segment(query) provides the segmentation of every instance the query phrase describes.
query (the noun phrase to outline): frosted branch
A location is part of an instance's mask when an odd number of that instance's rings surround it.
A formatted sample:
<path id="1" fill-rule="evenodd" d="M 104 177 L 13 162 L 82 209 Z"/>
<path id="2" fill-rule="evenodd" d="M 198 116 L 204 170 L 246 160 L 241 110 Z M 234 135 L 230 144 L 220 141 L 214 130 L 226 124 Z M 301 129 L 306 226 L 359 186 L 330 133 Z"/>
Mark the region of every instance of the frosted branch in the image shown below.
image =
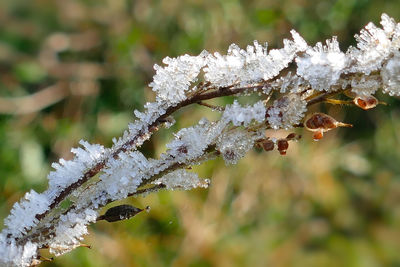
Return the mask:
<path id="1" fill-rule="evenodd" d="M 120 137 L 113 140 L 113 147 L 107 148 L 81 140 L 81 147 L 72 149 L 74 159 L 67 161 L 62 159 L 52 165 L 54 170 L 48 175 L 48 189 L 41 194 L 31 190 L 19 202 L 14 204 L 9 216 L 5 220 L 5 226 L 0 235 L 0 266 L 27 266 L 40 262 L 39 249 L 48 248 L 56 257 L 82 245 L 80 241 L 87 232 L 87 226 L 96 222 L 101 208 L 114 201 L 164 190 L 185 190 L 208 187 L 211 180 L 199 178 L 196 173 L 189 171 L 190 167 L 221 156 L 227 164 L 234 164 L 255 146 L 267 151 L 278 150 L 281 155 L 285 155 L 290 142 L 299 140 L 299 136 L 290 133 L 286 138 L 277 139 L 265 135 L 265 130 L 292 129 L 299 126 L 313 132 L 314 140 L 320 140 L 325 133 L 338 127 L 351 127 L 351 125 L 337 121 L 331 116 L 321 113 L 309 114 L 309 107 L 318 103 L 347 104 L 369 110 L 380 103 L 374 95 L 379 89 L 391 96 L 400 96 L 400 24 L 383 13 L 380 28 L 370 22 L 356 37 L 358 47 L 351 47 L 345 52 L 341 51 L 336 37 L 310 47 L 297 32 L 291 30 L 292 40 L 283 40 L 283 48 L 268 50 L 268 44 L 261 45 L 256 41 L 244 50 L 232 43 L 225 56 L 218 53 L 211 54 L 205 51 L 197 56 L 184 55 L 176 58 L 165 58 L 162 66 L 155 65 L 155 76 L 149 85 L 157 94 L 155 102 L 145 104 L 144 111 L 133 111 L 137 118 Z M 166 146 L 166 151 L 156 158 L 147 158 L 137 149 L 157 131 L 174 123 L 174 112 L 197 102 L 220 113 L 220 119 L 211 122 L 204 118 L 192 127 L 180 129 Z M 204 101 L 225 96 L 235 96 L 234 102 L 223 107 L 214 107 Z M 240 104 L 245 99 L 238 96 L 257 95 L 259 99 L 250 104 Z M 341 94 L 350 97 L 348 101 L 334 98 Z"/>

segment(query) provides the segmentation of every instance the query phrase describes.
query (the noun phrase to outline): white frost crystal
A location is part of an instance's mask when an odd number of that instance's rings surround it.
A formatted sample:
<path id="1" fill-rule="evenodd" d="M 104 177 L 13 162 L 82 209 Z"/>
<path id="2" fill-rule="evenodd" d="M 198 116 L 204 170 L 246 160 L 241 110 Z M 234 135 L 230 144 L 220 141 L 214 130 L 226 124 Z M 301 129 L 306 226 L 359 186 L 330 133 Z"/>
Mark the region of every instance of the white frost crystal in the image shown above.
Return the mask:
<path id="1" fill-rule="evenodd" d="M 58 256 L 70 251 L 76 247 L 80 246 L 80 240 L 82 240 L 84 235 L 87 234 L 87 225 L 96 221 L 97 216 L 97 212 L 91 209 L 87 209 L 83 212 L 78 214 L 73 212 L 69 212 L 69 213 L 60 217 L 60 221 L 56 228 L 54 237 L 53 241 L 50 245 L 50 252 Z"/>
<path id="2" fill-rule="evenodd" d="M 303 99 L 297 94 L 290 94 L 275 101 L 272 107 L 268 108 L 267 113 L 267 120 L 272 129 L 288 129 L 292 128 L 302 120 L 307 110 L 307 102 Z"/>
<path id="3" fill-rule="evenodd" d="M 261 137 L 259 133 L 250 133 L 244 129 L 236 128 L 236 129 L 228 131 L 222 134 L 219 138 L 217 142 L 217 150 L 221 152 L 223 158 L 226 164 L 227 165 L 232 164 L 236 164 L 249 150 L 253 148 L 255 140 Z"/>
<path id="4" fill-rule="evenodd" d="M 95 162 L 103 157 L 107 150 L 103 146 L 96 144 L 89 144 L 88 142 L 81 140 L 80 143 L 84 148 L 74 148 L 70 151 L 75 154 L 75 159 L 67 161 L 63 159 L 60 159 L 59 163 L 53 163 L 52 167 L 56 170 L 51 172 L 48 176 L 49 184 L 49 188 L 45 193 L 49 199 L 53 199 L 66 187 L 82 178 L 85 172 L 93 166 Z"/>
<path id="5" fill-rule="evenodd" d="M 49 207 L 50 202 L 48 198 L 43 194 L 39 194 L 33 190 L 25 194 L 24 198 L 20 203 L 16 202 L 13 207 L 10 215 L 6 218 L 4 222 L 6 227 L 7 227 L 6 232 L 10 234 L 14 237 L 21 237 L 31 228 L 39 221 L 35 218 L 36 214 L 40 214 L 46 211 Z"/>
<path id="6" fill-rule="evenodd" d="M 3 235 L 0 235 L 0 266 L 8 267 L 19 266 L 30 266 L 32 262 L 32 259 L 36 257 L 38 248 L 36 244 L 29 241 L 23 246 L 17 246 L 13 239 L 9 244 Z"/>
<path id="7" fill-rule="evenodd" d="M 178 133 L 175 134 L 175 140 L 168 144 L 167 143 L 168 152 L 167 156 L 173 156 L 177 162 L 182 163 L 189 161 L 198 157 L 202 155 L 205 150 L 218 136 L 226 126 L 228 123 L 222 120 L 215 123 L 211 123 L 206 120 L 201 120 L 197 126 L 186 128 L 181 129 Z"/>
<path id="8" fill-rule="evenodd" d="M 297 75 L 290 72 L 288 72 L 286 76 L 281 77 L 272 83 L 272 86 L 280 89 L 279 92 L 282 93 L 292 92 L 293 93 L 300 93 L 300 92 L 305 89 L 300 85 L 305 83 L 304 79 L 301 77 Z M 269 92 L 265 92 L 265 94 L 269 95 Z"/>
<path id="9" fill-rule="evenodd" d="M 166 189 L 171 190 L 181 189 L 182 190 L 188 190 L 200 187 L 204 188 L 208 187 L 210 183 L 210 179 L 200 179 L 196 173 L 189 172 L 185 170 L 180 169 L 165 175 L 159 179 L 152 183 L 155 184 L 162 184 L 166 186 Z"/>
<path id="10" fill-rule="evenodd" d="M 280 71 L 288 66 L 295 56 L 297 52 L 306 50 L 307 44 L 297 32 L 291 31 L 294 41 L 284 40 L 284 47 L 281 49 L 274 49 L 268 52 L 267 49 L 267 43 L 263 46 L 254 40 L 254 46 L 247 46 L 246 50 L 240 49 L 237 45 L 233 44 L 229 47 L 228 52 L 226 56 L 216 53 L 207 57 L 207 66 L 204 68 L 206 80 L 217 86 L 244 85 L 255 83 L 264 80 L 268 80 L 278 75 Z"/>
<path id="11" fill-rule="evenodd" d="M 359 35 L 355 35 L 357 42 L 357 49 L 350 47 L 346 54 L 353 60 L 353 65 L 350 69 L 350 72 L 362 72 L 368 75 L 373 71 L 377 70 L 381 65 L 384 59 L 387 58 L 392 50 L 392 45 L 390 37 L 393 35 L 394 28 L 386 14 L 383 14 L 381 23 L 385 29 L 381 29 L 377 27 L 371 22 L 366 25 L 365 29 L 361 30 Z"/>
<path id="12" fill-rule="evenodd" d="M 254 120 L 258 122 L 262 122 L 265 118 L 266 109 L 262 101 L 259 101 L 252 106 L 243 107 L 235 100 L 233 104 L 226 106 L 225 110 L 223 114 L 223 119 L 229 122 L 229 121 L 233 123 L 233 125 L 238 126 L 242 125 L 247 126 Z"/>
<path id="13" fill-rule="evenodd" d="M 103 174 L 100 177 L 101 182 L 99 185 L 102 189 L 112 199 L 121 199 L 126 198 L 129 192 L 134 192 L 137 188 L 141 182 L 145 171 L 149 165 L 147 158 L 143 154 L 138 151 L 131 151 L 133 152 L 120 153 L 117 158 L 113 158 L 108 162 Z"/>
<path id="14" fill-rule="evenodd" d="M 162 67 L 158 65 L 155 65 L 156 74 L 153 79 L 153 82 L 148 85 L 157 93 L 157 98 L 162 101 L 165 101 L 170 104 L 174 104 L 178 103 L 186 98 L 186 92 L 188 91 L 189 87 L 196 79 L 201 69 L 205 63 L 205 58 L 208 53 L 205 51 L 198 56 L 194 56 L 184 55 L 177 58 L 172 58 L 166 57 L 162 62 L 168 66 Z"/>
<path id="15" fill-rule="evenodd" d="M 383 92 L 388 94 L 392 96 L 400 96 L 400 53 L 396 52 L 394 56 L 390 59 L 387 62 L 382 68 L 381 73 L 382 78 L 383 82 Z"/>
<path id="16" fill-rule="evenodd" d="M 326 46 L 324 46 L 319 41 L 314 48 L 308 48 L 304 56 L 300 56 L 296 58 L 297 68 L 297 74 L 302 77 L 310 83 L 313 89 L 321 91 L 329 91 L 331 86 L 337 82 L 347 63 L 345 55 L 340 49 L 336 37 L 333 37 L 332 40 L 326 40 Z"/>
<path id="17" fill-rule="evenodd" d="M 371 78 L 367 76 L 363 76 L 361 77 L 356 77 L 351 80 L 351 92 L 352 92 L 359 96 L 367 96 L 372 95 L 381 87 L 381 83 L 374 77 Z"/>

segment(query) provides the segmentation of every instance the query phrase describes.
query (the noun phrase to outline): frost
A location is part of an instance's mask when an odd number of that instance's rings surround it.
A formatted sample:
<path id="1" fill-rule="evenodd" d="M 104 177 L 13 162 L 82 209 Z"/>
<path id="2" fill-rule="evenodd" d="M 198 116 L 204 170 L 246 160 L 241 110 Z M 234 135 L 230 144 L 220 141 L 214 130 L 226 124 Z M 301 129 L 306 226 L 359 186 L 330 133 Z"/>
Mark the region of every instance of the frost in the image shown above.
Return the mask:
<path id="1" fill-rule="evenodd" d="M 50 245 L 50 252 L 57 256 L 61 255 L 81 245 L 79 241 L 83 239 L 83 235 L 87 234 L 87 225 L 95 221 L 98 215 L 96 211 L 87 208 L 84 212 L 80 213 L 69 212 L 69 213 L 60 217 L 60 223 L 56 226 L 55 235 Z"/>
<path id="2" fill-rule="evenodd" d="M 193 127 L 186 128 L 182 129 L 177 133 L 175 135 L 175 140 L 168 144 L 167 143 L 168 153 L 168 157 L 172 156 L 177 162 L 182 163 L 200 156 L 209 145 L 214 141 L 227 125 L 227 122 L 222 120 L 215 123 L 211 123 L 205 120 L 201 120 L 199 124 Z"/>
<path id="3" fill-rule="evenodd" d="M 386 14 L 382 14 L 381 19 L 380 25 L 381 24 L 383 28 L 383 29 L 388 37 L 392 37 L 396 29 L 396 23 L 394 19 L 390 17 Z"/>
<path id="4" fill-rule="evenodd" d="M 89 144 L 88 142 L 81 140 L 80 143 L 84 148 L 74 148 L 70 151 L 75 154 L 75 158 L 73 160 L 67 161 L 63 159 L 60 159 L 59 163 L 53 163 L 52 167 L 56 170 L 51 172 L 48 176 L 49 184 L 49 189 L 45 193 L 49 199 L 53 199 L 66 187 L 82 178 L 85 172 L 93 166 L 97 160 L 101 159 L 105 154 L 106 150 L 103 146 L 96 144 Z"/>
<path id="5" fill-rule="evenodd" d="M 242 125 L 247 126 L 254 120 L 258 122 L 262 122 L 265 118 L 266 109 L 262 101 L 259 101 L 252 106 L 243 107 L 235 100 L 232 105 L 226 106 L 225 110 L 223 114 L 223 119 L 229 122 L 231 122 L 236 126 L 240 126 Z"/>
<path id="6" fill-rule="evenodd" d="M 382 67 L 381 74 L 383 82 L 383 92 L 388 94 L 392 96 L 400 96 L 400 53 L 398 52 L 390 59 L 389 59 L 387 63 Z"/>
<path id="7" fill-rule="evenodd" d="M 108 194 L 109 198 L 114 199 L 121 199 L 126 198 L 129 192 L 134 192 L 140 184 L 143 178 L 144 174 L 148 167 L 149 163 L 146 157 L 141 153 L 137 151 L 131 151 L 133 152 L 120 153 L 117 158 L 112 159 L 108 162 L 103 174 L 100 177 L 101 183 L 99 186 L 102 190 Z"/>
<path id="8" fill-rule="evenodd" d="M 307 45 L 303 38 L 297 32 L 291 31 L 294 41 L 284 40 L 284 47 L 281 49 L 273 49 L 268 54 L 266 42 L 264 46 L 255 41 L 253 46 L 248 46 L 246 50 L 240 49 L 237 45 L 233 44 L 229 47 L 228 52 L 226 56 L 216 53 L 207 57 L 207 65 L 204 69 L 205 73 L 205 79 L 215 85 L 220 86 L 229 86 L 234 84 L 245 85 L 255 83 L 264 80 L 268 80 L 278 75 L 281 70 L 287 67 L 289 63 L 293 60 L 297 52 L 305 50 Z"/>
<path id="9" fill-rule="evenodd" d="M 296 124 L 300 123 L 301 120 L 304 116 L 307 109 L 307 102 L 301 98 L 298 94 L 290 94 L 275 101 L 274 102 L 273 106 L 267 109 L 267 120 L 270 125 L 272 129 L 288 129 L 293 128 Z"/>
<path id="10" fill-rule="evenodd" d="M 260 138 L 260 134 L 251 133 L 242 129 L 239 128 L 226 132 L 220 136 L 217 142 L 217 150 L 220 151 L 226 164 L 227 165 L 232 164 L 236 164 L 253 146 L 256 139 Z"/>
<path id="11" fill-rule="evenodd" d="M 38 221 L 35 216 L 44 212 L 49 208 L 50 200 L 43 194 L 39 194 L 33 190 L 29 191 L 31 192 L 26 193 L 23 200 L 15 203 L 11 211 L 9 216 L 5 219 L 4 223 L 7 228 L 7 233 L 11 234 L 14 237 L 20 237 L 27 232 L 30 228 L 34 226 Z"/>
<path id="12" fill-rule="evenodd" d="M 305 83 L 304 79 L 295 74 L 290 73 L 289 71 L 286 76 L 281 77 L 275 81 L 272 85 L 272 86 L 276 88 L 280 88 L 279 91 L 281 93 L 288 93 L 286 92 L 298 93 L 305 89 L 299 85 L 301 85 Z"/>
<path id="13" fill-rule="evenodd" d="M 205 51 L 198 56 L 194 56 L 184 55 L 177 58 L 170 58 L 168 57 L 164 58 L 163 63 L 167 65 L 166 67 L 155 65 L 156 74 L 153 79 L 153 81 L 149 85 L 157 94 L 157 99 L 161 100 L 173 105 L 186 99 L 186 93 L 188 90 L 191 83 L 195 81 L 201 69 L 205 63 L 205 58 L 208 53 Z"/>
<path id="14" fill-rule="evenodd" d="M 384 29 L 377 28 L 372 22 L 366 25 L 365 29 L 361 30 L 359 35 L 355 35 L 358 49 L 350 47 L 346 54 L 354 61 L 354 65 L 350 68 L 350 72 L 362 72 L 368 75 L 373 71 L 377 70 L 381 65 L 384 59 L 387 58 L 392 50 L 392 44 L 390 38 L 393 34 L 394 26 L 391 20 L 386 14 L 383 14 L 381 23 Z"/>
<path id="15" fill-rule="evenodd" d="M 310 83 L 313 89 L 321 91 L 331 91 L 330 87 L 337 82 L 347 63 L 345 54 L 341 52 L 336 37 L 333 37 L 332 40 L 326 40 L 326 46 L 324 46 L 319 41 L 314 48 L 307 49 L 305 55 L 296 58 L 297 67 L 297 74 L 302 77 Z"/>
<path id="16" fill-rule="evenodd" d="M 356 77 L 351 80 L 351 92 L 355 93 L 357 95 L 362 96 L 366 96 L 373 95 L 381 86 L 380 82 L 375 79 L 377 78 L 371 77 L 373 78 L 368 78 L 368 76 L 363 76 L 361 77 Z"/>
<path id="17" fill-rule="evenodd" d="M 25 245 L 21 246 L 16 245 L 14 239 L 10 242 L 5 239 L 4 235 L 0 235 L 0 266 L 10 267 L 15 266 L 31 266 L 32 260 L 34 258 L 37 256 L 37 248 L 38 250 L 37 244 L 28 241 Z"/>
<path id="18" fill-rule="evenodd" d="M 157 118 L 165 114 L 166 110 L 168 106 L 167 103 L 160 101 L 162 102 L 148 102 L 144 107 L 146 111 L 142 112 L 135 110 L 134 113 L 138 118 L 135 122 L 128 125 L 128 130 L 124 131 L 123 136 L 117 139 L 114 138 L 113 140 L 114 146 L 109 150 L 115 151 L 123 147 L 126 142 L 129 142 L 135 139 L 133 146 L 138 147 L 144 143 L 151 135 L 148 131 L 148 126 L 155 122 Z"/>
<path id="19" fill-rule="evenodd" d="M 165 185 L 167 190 L 174 190 L 179 189 L 184 190 L 188 190 L 200 187 L 204 188 L 208 187 L 210 183 L 210 179 L 200 179 L 196 173 L 189 172 L 185 170 L 180 169 L 165 175 L 159 179 L 152 183 L 157 185 L 161 184 Z"/>

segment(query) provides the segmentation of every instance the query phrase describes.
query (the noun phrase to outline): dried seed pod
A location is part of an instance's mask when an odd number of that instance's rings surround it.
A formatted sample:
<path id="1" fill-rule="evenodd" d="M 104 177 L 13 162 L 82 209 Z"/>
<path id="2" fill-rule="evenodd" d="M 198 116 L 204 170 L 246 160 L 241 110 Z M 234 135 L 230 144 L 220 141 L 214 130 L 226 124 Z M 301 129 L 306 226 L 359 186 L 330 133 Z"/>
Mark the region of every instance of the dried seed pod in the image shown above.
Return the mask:
<path id="1" fill-rule="evenodd" d="M 374 96 L 370 95 L 366 96 L 362 96 L 358 95 L 353 100 L 354 104 L 363 109 L 364 110 L 372 109 L 373 108 L 377 106 L 379 102 Z"/>
<path id="2" fill-rule="evenodd" d="M 273 141 L 271 140 L 266 140 L 262 142 L 263 149 L 266 151 L 271 151 L 273 150 L 275 145 Z"/>
<path id="3" fill-rule="evenodd" d="M 280 139 L 277 141 L 278 151 L 279 151 L 281 155 L 286 155 L 286 152 L 288 148 L 289 144 L 287 140 L 285 139 Z"/>
<path id="4" fill-rule="evenodd" d="M 312 116 L 307 119 L 304 125 L 305 125 L 306 129 L 310 130 L 311 131 L 328 130 L 336 128 L 336 120 L 330 116 L 322 113 L 314 113 Z"/>
<path id="5" fill-rule="evenodd" d="M 130 205 L 120 205 L 111 208 L 107 210 L 105 214 L 101 216 L 99 216 L 97 220 L 105 220 L 108 222 L 114 222 L 122 220 L 129 219 L 144 210 Z"/>
<path id="6" fill-rule="evenodd" d="M 291 139 L 295 139 L 297 135 L 294 133 L 290 133 L 286 138 L 286 139 L 291 140 Z"/>
<path id="7" fill-rule="evenodd" d="M 352 125 L 336 121 L 334 118 L 326 114 L 322 113 L 315 113 L 313 114 L 307 118 L 304 124 L 305 128 L 310 131 L 314 132 L 313 136 L 314 140 L 318 140 L 322 139 L 323 135 L 323 133 L 335 128 L 340 127 L 352 127 Z"/>
<path id="8" fill-rule="evenodd" d="M 314 113 L 306 120 L 305 124 L 304 124 L 307 130 L 314 131 L 320 131 L 320 130 L 324 131 L 328 131 L 335 128 L 340 127 L 352 127 L 352 125 L 336 121 L 334 118 L 326 114 L 322 113 Z"/>

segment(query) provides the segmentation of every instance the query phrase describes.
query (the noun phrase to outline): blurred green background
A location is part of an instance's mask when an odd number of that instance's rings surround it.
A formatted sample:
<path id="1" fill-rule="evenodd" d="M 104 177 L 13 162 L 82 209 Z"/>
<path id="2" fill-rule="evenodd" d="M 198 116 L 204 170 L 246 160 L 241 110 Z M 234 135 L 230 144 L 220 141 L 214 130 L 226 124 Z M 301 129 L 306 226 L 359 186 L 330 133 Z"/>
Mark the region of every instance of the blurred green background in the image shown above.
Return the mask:
<path id="1" fill-rule="evenodd" d="M 210 1 L 190 0 L 186 1 L 68 0 L 6 0 L 0 2 L 0 222 L 6 217 L 13 204 L 30 188 L 43 192 L 47 187 L 46 176 L 50 169 L 50 164 L 60 158 L 71 158 L 70 147 L 76 147 L 80 139 L 110 146 L 112 137 L 119 136 L 133 118 L 132 111 L 155 97 L 147 85 L 154 73 L 152 66 L 164 57 L 187 53 L 197 55 L 203 50 L 224 52 L 233 41 L 243 47 L 255 40 L 268 43 L 273 48 L 282 47 L 282 38 L 289 38 L 289 30 L 295 28 L 311 45 L 337 34 L 343 50 L 355 43 L 353 36 L 369 21 L 379 24 L 381 13 L 385 12 L 400 22 L 400 5 L 398 0 L 383 1 L 353 0 L 325 1 L 286 0 L 278 1 Z M 348 107 L 321 106 L 317 108 L 354 125 L 354 129 L 341 129 L 329 133 L 320 142 L 313 142 L 310 134 L 304 132 L 302 141 L 291 145 L 285 158 L 275 151 L 268 153 L 252 152 L 236 166 L 226 166 L 220 159 L 196 168 L 201 177 L 212 177 L 212 186 L 207 190 L 195 190 L 188 192 L 163 192 L 143 198 L 122 201 L 141 207 L 151 205 L 151 212 L 141 214 L 131 220 L 112 224 L 101 221 L 90 228 L 90 234 L 84 242 L 91 245 L 93 249 L 79 248 L 42 266 L 311 266 L 400 266 L 400 105 L 396 98 L 380 97 L 389 104 L 367 112 Z M 178 122 L 172 130 L 159 132 L 142 150 L 149 156 L 160 154 L 172 131 L 194 123 L 209 112 L 203 107 L 190 107 L 177 114 Z"/>

